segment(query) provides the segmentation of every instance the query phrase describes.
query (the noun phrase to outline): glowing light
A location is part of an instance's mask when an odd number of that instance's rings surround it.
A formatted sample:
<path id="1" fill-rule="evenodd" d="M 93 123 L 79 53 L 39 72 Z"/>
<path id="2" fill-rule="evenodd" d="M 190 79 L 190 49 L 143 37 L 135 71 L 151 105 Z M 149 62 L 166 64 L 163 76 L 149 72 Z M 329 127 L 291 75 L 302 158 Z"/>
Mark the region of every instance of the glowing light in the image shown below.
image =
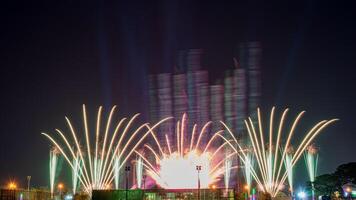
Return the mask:
<path id="1" fill-rule="evenodd" d="M 307 198 L 306 197 L 306 193 L 303 191 L 299 191 L 301 192 L 298 192 L 297 196 L 301 199 Z"/>
<path id="2" fill-rule="evenodd" d="M 99 107 L 96 121 L 95 140 L 93 143 L 94 151 L 92 151 L 88 126 L 86 110 L 85 105 L 83 105 L 83 120 L 84 126 L 85 144 L 81 145 L 75 130 L 69 118 L 65 118 L 71 133 L 72 139 L 67 138 L 63 132 L 58 129 L 55 130 L 61 138 L 65 145 L 63 146 L 51 136 L 45 133 L 41 134 L 45 136 L 52 142 L 73 170 L 76 171 L 75 163 L 74 165 L 72 160 L 77 160 L 80 164 L 79 171 L 77 177 L 85 192 L 91 195 L 92 189 L 102 190 L 106 189 L 106 185 L 111 184 L 116 177 L 115 172 L 119 171 L 136 149 L 153 129 L 155 129 L 157 126 L 170 118 L 163 119 L 151 127 L 150 128 L 149 123 L 144 123 L 137 128 L 131 133 L 127 132 L 132 129 L 132 125 L 139 114 L 134 115 L 128 122 L 123 130 L 119 134 L 119 131 L 127 118 L 121 119 L 116 125 L 114 130 L 111 134 L 111 138 L 108 138 L 111 126 L 112 119 L 116 106 L 111 109 L 105 128 L 101 128 L 101 119 L 102 107 Z M 143 134 L 139 134 L 145 129 L 149 129 Z M 99 136 L 103 134 L 103 138 Z M 78 154 L 73 153 L 78 151 Z"/>
<path id="3" fill-rule="evenodd" d="M 61 183 L 59 183 L 58 186 L 57 186 L 59 190 L 62 190 L 64 187 L 65 186 Z"/>
<path id="4" fill-rule="evenodd" d="M 211 122 L 205 124 L 196 138 L 195 135 L 197 125 L 195 123 L 190 139 L 190 143 L 183 141 L 187 138 L 186 133 L 186 115 L 184 114 L 181 121 L 177 122 L 176 131 L 176 145 L 175 152 L 167 135 L 166 136 L 166 144 L 160 144 L 154 132 L 152 131 L 152 136 L 156 142 L 157 149 L 145 144 L 145 147 L 150 150 L 144 155 L 136 151 L 137 154 L 143 159 L 145 167 L 147 171 L 147 175 L 151 177 L 157 184 L 164 188 L 176 189 L 179 188 L 198 188 L 198 174 L 199 172 L 200 188 L 207 188 L 218 180 L 224 173 L 226 168 L 233 169 L 237 166 L 224 165 L 225 161 L 233 157 L 237 153 L 232 153 L 226 156 L 221 151 L 226 143 L 217 148 L 213 154 L 211 154 L 213 147 L 210 146 L 219 138 L 228 141 L 228 140 L 221 135 L 222 130 L 216 132 L 205 145 L 200 145 L 202 138 Z M 149 160 L 151 152 L 156 161 Z M 201 166 L 201 170 L 197 173 L 196 166 Z M 162 148 L 162 145 L 166 145 L 168 148 Z"/>
<path id="5" fill-rule="evenodd" d="M 252 145 L 255 159 L 257 163 L 257 170 L 251 167 L 251 173 L 259 188 L 264 192 L 268 193 L 274 198 L 282 188 L 285 181 L 291 169 L 303 154 L 305 150 L 311 143 L 316 136 L 328 125 L 338 120 L 339 119 L 324 120 L 316 124 L 305 136 L 299 144 L 295 146 L 296 150 L 292 155 L 289 168 L 283 170 L 282 167 L 290 145 L 292 136 L 299 121 L 305 112 L 304 111 L 298 114 L 291 127 L 287 135 L 286 143 L 283 146 L 281 138 L 284 122 L 289 109 L 284 110 L 277 130 L 277 137 L 273 135 L 275 132 L 273 124 L 275 107 L 273 107 L 271 111 L 269 125 L 269 133 L 266 141 L 269 141 L 266 146 L 260 109 L 257 109 L 258 127 L 256 128 L 251 118 L 244 121 L 248 132 L 250 141 Z M 244 164 L 246 165 L 247 156 L 238 142 L 233 136 L 235 142 L 240 150 L 239 153 L 235 147 L 234 149 Z M 224 122 L 221 122 L 232 136 L 234 135 Z"/>
<path id="6" fill-rule="evenodd" d="M 65 195 L 64 199 L 67 200 L 72 200 L 73 199 L 73 195 L 67 194 L 69 195 Z"/>
<path id="7" fill-rule="evenodd" d="M 351 193 L 352 191 L 351 187 L 347 187 L 346 190 L 346 192 Z"/>
<path id="8" fill-rule="evenodd" d="M 17 189 L 17 184 L 14 182 L 12 181 L 8 183 L 8 189 L 15 190 L 13 189 Z"/>

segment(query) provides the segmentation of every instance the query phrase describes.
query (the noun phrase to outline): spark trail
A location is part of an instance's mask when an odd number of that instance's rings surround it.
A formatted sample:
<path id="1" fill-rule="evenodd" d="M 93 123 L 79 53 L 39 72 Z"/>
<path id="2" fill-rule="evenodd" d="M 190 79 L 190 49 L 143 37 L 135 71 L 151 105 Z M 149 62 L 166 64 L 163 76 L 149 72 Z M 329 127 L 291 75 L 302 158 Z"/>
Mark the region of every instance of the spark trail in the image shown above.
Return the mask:
<path id="1" fill-rule="evenodd" d="M 57 149 L 56 148 L 52 148 L 54 149 L 50 150 L 50 155 L 49 168 L 50 182 L 50 186 L 51 198 L 53 198 L 54 191 L 55 185 L 56 171 L 58 159 L 58 153 L 59 153 Z"/>
<path id="2" fill-rule="evenodd" d="M 244 173 L 247 189 L 248 196 L 250 196 L 250 192 L 252 184 L 253 177 L 252 174 L 251 169 L 255 168 L 254 167 L 254 160 L 252 152 L 248 151 L 247 150 L 246 157 L 244 164 Z"/>
<path id="3" fill-rule="evenodd" d="M 314 146 L 316 145 L 309 145 L 304 153 L 304 157 L 308 173 L 309 179 L 310 183 L 311 181 L 312 191 L 312 200 L 316 199 L 315 198 L 315 191 L 314 184 L 315 178 L 317 174 L 318 158 L 318 149 Z"/>
<path id="4" fill-rule="evenodd" d="M 79 156 L 79 154 L 78 152 L 76 156 L 73 160 L 73 166 L 74 168 L 72 170 L 72 188 L 73 194 L 76 194 L 77 192 L 77 188 L 79 184 L 78 181 L 79 170 L 81 167 Z"/>
<path id="5" fill-rule="evenodd" d="M 290 193 L 293 198 L 294 195 L 293 180 L 294 176 L 293 178 L 294 171 L 293 173 L 292 158 L 292 156 L 293 148 L 290 147 L 286 154 L 284 162 L 285 169 L 287 170 L 287 178 L 289 186 Z"/>

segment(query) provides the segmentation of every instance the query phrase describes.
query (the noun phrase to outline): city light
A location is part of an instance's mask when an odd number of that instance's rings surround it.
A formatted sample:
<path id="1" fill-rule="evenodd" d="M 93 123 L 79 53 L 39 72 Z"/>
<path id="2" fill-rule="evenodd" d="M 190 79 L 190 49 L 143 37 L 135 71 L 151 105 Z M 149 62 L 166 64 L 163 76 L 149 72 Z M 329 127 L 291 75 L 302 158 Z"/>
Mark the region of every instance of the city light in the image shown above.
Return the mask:
<path id="1" fill-rule="evenodd" d="M 73 199 L 73 195 L 69 194 L 67 195 L 65 195 L 64 200 L 72 200 Z"/>
<path id="2" fill-rule="evenodd" d="M 64 187 L 63 183 L 59 183 L 57 187 L 58 187 L 59 190 L 62 190 Z"/>
<path id="3" fill-rule="evenodd" d="M 13 189 L 17 189 L 17 184 L 14 182 L 12 181 L 8 183 L 8 189 L 15 190 Z"/>
<path id="4" fill-rule="evenodd" d="M 299 191 L 301 192 L 298 192 L 297 196 L 301 199 L 307 198 L 306 197 L 306 193 L 303 191 Z"/>
<path id="5" fill-rule="evenodd" d="M 351 193 L 352 191 L 351 187 L 347 187 L 346 190 L 346 192 Z"/>

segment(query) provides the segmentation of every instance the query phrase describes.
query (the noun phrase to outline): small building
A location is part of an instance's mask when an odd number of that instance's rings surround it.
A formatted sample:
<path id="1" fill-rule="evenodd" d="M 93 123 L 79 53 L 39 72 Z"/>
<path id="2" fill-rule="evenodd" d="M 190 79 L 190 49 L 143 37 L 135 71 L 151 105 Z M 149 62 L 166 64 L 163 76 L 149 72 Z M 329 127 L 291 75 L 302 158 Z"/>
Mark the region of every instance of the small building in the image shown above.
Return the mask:
<path id="1" fill-rule="evenodd" d="M 201 190 L 195 189 L 150 189 L 142 190 L 138 189 L 132 190 L 99 190 L 93 191 L 92 196 L 92 200 L 122 200 L 126 199 L 135 200 L 178 200 L 182 199 L 187 200 L 199 199 L 198 196 L 202 200 L 235 200 L 235 189 L 228 189 L 222 188 L 220 189 L 199 189 Z"/>

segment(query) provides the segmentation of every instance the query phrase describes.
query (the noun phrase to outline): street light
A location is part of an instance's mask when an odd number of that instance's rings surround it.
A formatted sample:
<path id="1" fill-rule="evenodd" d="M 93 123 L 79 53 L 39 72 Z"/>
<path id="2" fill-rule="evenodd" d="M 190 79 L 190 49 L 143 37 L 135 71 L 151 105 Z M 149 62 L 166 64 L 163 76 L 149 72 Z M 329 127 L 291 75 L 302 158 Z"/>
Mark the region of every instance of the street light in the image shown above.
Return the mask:
<path id="1" fill-rule="evenodd" d="M 348 186 L 345 188 L 345 197 L 349 197 L 346 199 L 352 199 L 352 188 Z"/>
<path id="2" fill-rule="evenodd" d="M 246 200 L 250 198 L 250 189 L 249 185 L 246 184 L 244 187 L 244 188 L 246 191 L 245 200 L 246 198 Z"/>
<path id="3" fill-rule="evenodd" d="M 351 187 L 347 187 L 346 190 L 346 192 L 351 193 L 352 191 Z"/>
<path id="4" fill-rule="evenodd" d="M 60 195 L 60 199 L 62 199 L 62 190 L 64 187 L 63 183 L 59 183 L 58 186 L 57 185 Z"/>
<path id="5" fill-rule="evenodd" d="M 125 170 L 126 174 L 125 172 L 126 180 L 126 200 L 128 199 L 128 175 L 130 171 L 130 166 L 125 166 Z"/>
<path id="6" fill-rule="evenodd" d="M 9 181 L 8 188 L 11 190 L 15 190 L 17 187 L 16 183 L 12 181 L 10 183 Z"/>
<path id="7" fill-rule="evenodd" d="M 14 193 L 16 193 L 15 189 L 16 191 L 17 186 L 15 182 L 11 181 L 8 183 L 8 189 L 11 190 L 11 194 L 15 199 L 16 194 Z"/>
<path id="8" fill-rule="evenodd" d="M 197 164 L 196 169 L 198 173 L 198 200 L 200 200 L 200 172 L 202 168 L 202 166 L 198 165 Z"/>

